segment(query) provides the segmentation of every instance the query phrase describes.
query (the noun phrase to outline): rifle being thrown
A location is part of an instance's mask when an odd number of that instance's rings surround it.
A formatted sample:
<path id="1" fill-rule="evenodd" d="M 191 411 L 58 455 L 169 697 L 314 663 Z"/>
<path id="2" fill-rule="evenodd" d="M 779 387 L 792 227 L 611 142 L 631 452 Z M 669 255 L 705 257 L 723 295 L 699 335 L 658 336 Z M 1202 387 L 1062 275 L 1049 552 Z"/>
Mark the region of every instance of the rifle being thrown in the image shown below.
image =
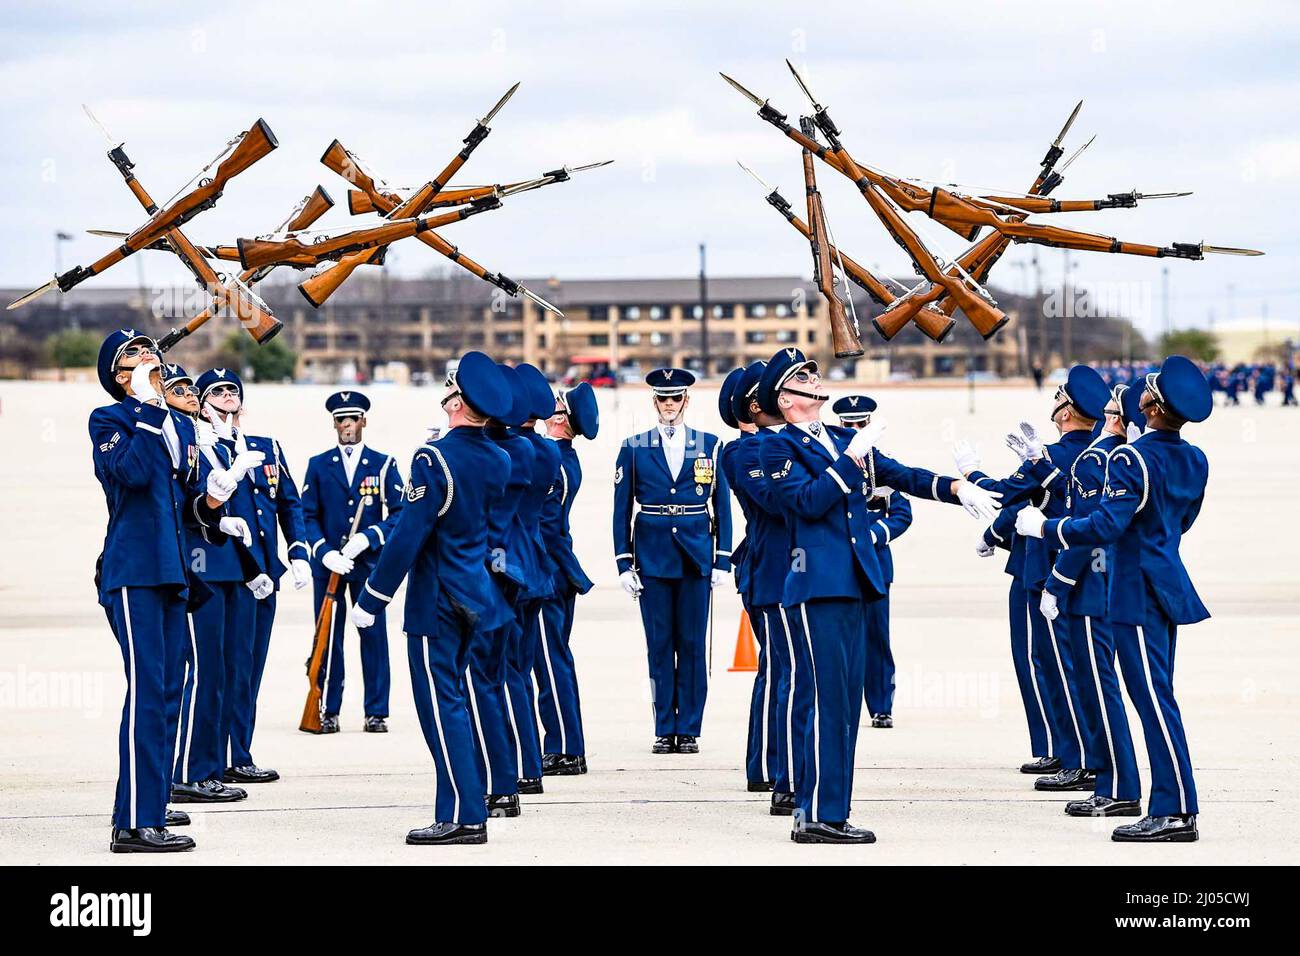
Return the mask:
<path id="1" fill-rule="evenodd" d="M 803 168 L 806 192 L 808 221 L 810 233 L 809 240 L 813 259 L 814 281 L 828 306 L 835 358 L 847 358 L 864 355 L 856 314 L 850 319 L 835 289 L 834 263 L 825 211 L 816 182 L 814 165 L 811 155 L 805 150 L 803 154 Z M 811 132 L 811 121 L 804 119 L 805 132 Z M 853 305 L 851 292 L 846 288 L 851 309 Z"/>

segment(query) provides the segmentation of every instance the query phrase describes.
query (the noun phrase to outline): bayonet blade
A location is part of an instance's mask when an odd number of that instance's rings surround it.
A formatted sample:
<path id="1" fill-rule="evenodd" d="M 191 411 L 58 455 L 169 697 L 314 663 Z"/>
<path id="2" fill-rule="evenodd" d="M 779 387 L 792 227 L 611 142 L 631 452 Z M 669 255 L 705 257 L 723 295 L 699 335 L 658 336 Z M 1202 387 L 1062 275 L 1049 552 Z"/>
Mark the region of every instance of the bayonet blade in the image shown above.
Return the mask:
<path id="1" fill-rule="evenodd" d="M 1056 172 L 1062 173 L 1096 140 L 1096 133 L 1091 138 L 1076 150 Z"/>
<path id="2" fill-rule="evenodd" d="M 1265 254 L 1264 251 L 1244 248 L 1215 246 L 1206 244 L 1201 244 L 1201 251 L 1205 253 L 1219 254 L 1241 256 L 1261 256 Z"/>
<path id="3" fill-rule="evenodd" d="M 521 81 L 514 84 L 498 101 L 495 106 L 491 109 L 487 115 L 478 121 L 478 125 L 486 127 L 500 110 L 509 100 L 514 94 L 521 84 Z"/>
<path id="4" fill-rule="evenodd" d="M 1166 198 L 1175 198 L 1193 195 L 1193 191 L 1176 191 L 1174 192 L 1152 193 L 1135 193 L 1136 198 L 1140 200 Z"/>
<path id="5" fill-rule="evenodd" d="M 530 290 L 526 287 L 520 284 L 518 290 L 542 308 L 553 313 L 562 318 L 564 317 L 564 313 L 558 308 Z"/>
<path id="6" fill-rule="evenodd" d="M 787 57 L 785 61 L 800 88 L 811 104 L 815 112 L 819 112 L 822 108 L 813 95 L 799 72 Z"/>
<path id="7" fill-rule="evenodd" d="M 599 161 L 574 167 L 565 167 L 572 173 L 598 168 L 612 164 L 615 160 L 611 159 L 609 160 Z"/>
<path id="8" fill-rule="evenodd" d="M 755 172 L 737 159 L 738 165 L 746 172 L 758 182 L 768 194 L 776 190 L 765 181 Z"/>
<path id="9" fill-rule="evenodd" d="M 735 80 L 724 73 L 718 74 L 729 84 L 735 89 L 757 106 L 761 108 L 765 105 L 766 101 L 762 99 L 744 87 Z"/>
<path id="10" fill-rule="evenodd" d="M 105 127 L 97 118 L 86 104 L 82 104 L 82 109 L 90 120 L 99 130 L 104 136 L 111 147 L 119 145 L 123 142 L 119 140 L 114 140 Z"/>
<path id="11" fill-rule="evenodd" d="M 101 229 L 86 229 L 87 234 L 102 237 L 118 239 L 120 240 L 128 237 L 130 234 L 124 231 L 120 231 Z"/>
<path id="12" fill-rule="evenodd" d="M 1069 117 L 1061 129 L 1058 135 L 1053 142 L 1053 146 L 1060 146 L 1064 138 L 1067 134 L 1078 115 L 1083 105 L 1082 98 L 1076 105 Z"/>
<path id="13" fill-rule="evenodd" d="M 22 296 L 8 305 L 6 310 L 13 310 L 33 300 L 58 287 L 58 279 L 56 277 L 40 287 Z"/>

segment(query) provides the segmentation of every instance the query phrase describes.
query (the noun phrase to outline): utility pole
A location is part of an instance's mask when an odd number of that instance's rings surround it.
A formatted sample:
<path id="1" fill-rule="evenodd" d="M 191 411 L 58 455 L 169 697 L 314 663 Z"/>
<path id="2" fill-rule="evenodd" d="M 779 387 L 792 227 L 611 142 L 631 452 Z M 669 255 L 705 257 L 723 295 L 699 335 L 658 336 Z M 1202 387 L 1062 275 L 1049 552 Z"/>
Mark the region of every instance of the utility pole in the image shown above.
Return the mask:
<path id="1" fill-rule="evenodd" d="M 1072 323 L 1074 308 L 1074 296 L 1071 284 L 1071 273 L 1070 250 L 1064 249 L 1064 274 L 1062 286 L 1063 323 L 1062 334 L 1062 352 L 1063 364 L 1068 367 L 1073 360 Z"/>
<path id="2" fill-rule="evenodd" d="M 1163 332 L 1167 337 L 1172 330 L 1171 327 L 1171 317 L 1169 285 L 1169 271 L 1168 266 L 1164 266 L 1161 271 L 1162 277 L 1162 298 Z"/>
<path id="3" fill-rule="evenodd" d="M 708 291 L 706 268 L 706 244 L 702 242 L 699 245 L 699 259 L 700 263 L 699 280 L 699 293 L 701 348 L 702 377 L 707 378 L 710 373 L 710 349 L 708 323 L 709 314 Z"/>
<path id="4" fill-rule="evenodd" d="M 1047 325 L 1044 304 L 1042 297 L 1043 293 L 1041 268 L 1037 248 L 1032 252 L 1031 263 L 1034 273 L 1034 301 L 1037 312 L 1037 336 L 1038 340 L 1037 359 L 1040 366 L 1046 371 L 1047 363 Z"/>

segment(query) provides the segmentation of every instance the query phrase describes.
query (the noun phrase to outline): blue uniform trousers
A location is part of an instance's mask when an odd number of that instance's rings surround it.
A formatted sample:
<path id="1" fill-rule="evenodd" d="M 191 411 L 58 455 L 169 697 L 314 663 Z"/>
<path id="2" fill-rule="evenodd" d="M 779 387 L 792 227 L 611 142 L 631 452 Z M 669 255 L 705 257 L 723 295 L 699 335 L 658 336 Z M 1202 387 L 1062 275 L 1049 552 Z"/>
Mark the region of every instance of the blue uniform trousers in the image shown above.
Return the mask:
<path id="1" fill-rule="evenodd" d="M 543 731 L 542 752 L 585 756 L 585 743 L 576 670 L 570 642 L 574 618 L 576 592 L 567 588 L 563 593 L 544 600 L 541 610 L 539 647 L 535 662 L 538 693 L 537 705 Z"/>
<path id="2" fill-rule="evenodd" d="M 870 715 L 892 714 L 895 684 L 895 667 L 890 640 L 890 621 L 889 598 L 888 594 L 876 600 L 864 604 L 867 640 L 865 684 L 864 698 Z"/>
<path id="3" fill-rule="evenodd" d="M 533 667 L 540 635 L 539 616 L 542 601 L 534 599 L 516 604 L 517 617 L 510 631 L 506 668 L 509 713 L 517 745 L 519 772 L 521 778 L 535 779 L 542 777 L 541 744 L 538 728 L 533 680 Z"/>
<path id="4" fill-rule="evenodd" d="M 798 725 L 793 742 L 803 750 L 803 762 L 796 765 L 795 793 L 797 821 L 841 823 L 849 819 L 854 771 L 854 756 L 863 697 L 866 645 L 863 602 L 849 599 L 825 599 L 806 602 L 786 611 L 798 615 L 809 664 L 807 681 L 797 672 L 793 682 L 794 718 Z"/>
<path id="5" fill-rule="evenodd" d="M 708 687 L 706 644 L 710 596 L 710 577 L 693 575 L 681 578 L 640 577 L 644 587 L 638 601 L 646 637 L 656 736 L 686 735 L 699 737 Z"/>
<path id="6" fill-rule="evenodd" d="M 247 747 L 250 751 L 251 761 L 251 740 L 255 730 L 257 703 L 269 649 L 269 643 L 276 613 L 278 593 L 273 592 L 264 599 L 256 602 L 254 628 L 254 638 L 251 681 L 251 710 L 248 725 L 249 737 Z"/>
<path id="7" fill-rule="evenodd" d="M 759 611 L 745 607 L 758 648 L 758 664 L 751 694 L 746 751 L 746 773 L 748 782 L 755 784 L 773 781 L 779 753 L 777 736 L 778 718 L 778 707 L 775 700 L 778 682 L 774 669 L 768 623 Z"/>
<path id="8" fill-rule="evenodd" d="M 364 693 L 364 716 L 388 717 L 389 699 L 391 676 L 385 612 L 381 610 L 375 614 L 376 621 L 370 628 L 358 629 Z M 333 615 L 333 635 L 323 669 L 325 714 L 338 715 L 342 706 L 345 672 L 344 637 L 346 626 L 346 608 L 356 602 L 362 592 L 364 581 L 342 581 L 339 586 L 337 603 Z M 328 578 L 315 577 L 313 581 L 315 610 L 318 617 L 328 584 Z"/>
<path id="9" fill-rule="evenodd" d="M 435 766 L 435 823 L 479 824 L 486 821 L 485 778 L 479 769 L 474 731 L 471 725 L 464 675 L 474 631 L 468 621 L 445 601 L 441 601 L 437 612 L 437 635 L 408 635 L 407 645 L 413 695 L 421 727 Z"/>
<path id="10" fill-rule="evenodd" d="M 1013 665 L 1028 724 L 1032 756 L 1045 757 L 1053 754 L 1052 731 L 1048 720 L 1043 682 L 1039 675 L 1041 669 L 1037 643 L 1031 640 L 1029 622 L 1032 614 L 1027 602 L 1025 588 L 1019 579 L 1012 577 L 1009 591 L 1009 618 Z M 1036 625 L 1045 631 L 1045 621 L 1036 614 Z"/>
<path id="11" fill-rule="evenodd" d="M 519 764 L 516 738 L 510 717 L 507 684 L 507 660 L 512 632 L 517 626 L 513 623 L 487 632 L 476 628 L 471 641 L 465 678 L 470 714 L 476 741 L 476 765 L 480 774 L 484 777 L 487 794 L 498 795 L 518 794 Z"/>
<path id="12" fill-rule="evenodd" d="M 1157 816 L 1198 813 L 1198 802 L 1185 731 L 1172 686 L 1173 666 L 1177 627 L 1154 610 L 1148 613 L 1146 624 L 1141 626 L 1113 623 L 1112 632 L 1127 691 L 1140 717 L 1151 767 L 1151 792 L 1147 813 Z"/>
<path id="13" fill-rule="evenodd" d="M 1062 615 L 1054 621 L 1046 621 L 1039 607 L 1042 591 L 1028 590 L 1028 607 L 1039 667 L 1038 673 L 1054 744 L 1053 755 L 1059 757 L 1063 769 L 1078 769 L 1088 766 L 1089 755 L 1086 749 L 1074 673 L 1074 666 L 1069 637 L 1069 619 Z"/>
<path id="14" fill-rule="evenodd" d="M 119 770 L 113 814 L 114 828 L 163 827 L 171 783 L 172 761 L 178 723 L 183 670 L 189 642 L 186 603 L 174 587 L 124 587 L 104 595 L 108 615 L 121 650 L 127 684 L 119 735 Z"/>
<path id="15" fill-rule="evenodd" d="M 800 619 L 775 604 L 754 608 L 754 627 L 756 635 L 761 627 L 765 637 L 769 673 L 767 681 L 770 715 L 768 772 L 775 792 L 794 793 L 795 767 L 802 759 L 802 750 L 791 743 L 795 733 L 796 722 L 792 689 L 798 678 L 808 676 L 811 672 L 803 640 Z"/>
<path id="16" fill-rule="evenodd" d="M 223 719 L 226 691 L 227 641 L 252 626 L 246 615 L 251 608 L 244 597 L 249 592 L 240 582 L 207 582 L 212 596 L 189 616 L 189 652 L 187 656 L 178 740 L 173 778 L 176 783 L 195 783 L 210 779 L 220 780 L 226 764 L 226 744 Z"/>
<path id="17" fill-rule="evenodd" d="M 1063 613 L 1057 621 L 1068 618 L 1068 631 L 1076 676 L 1076 683 L 1090 766 L 1097 774 L 1095 794 L 1113 799 L 1134 800 L 1140 799 L 1141 787 L 1133 743 L 1116 670 L 1114 643 L 1109 622 L 1103 617 L 1068 615 Z"/>

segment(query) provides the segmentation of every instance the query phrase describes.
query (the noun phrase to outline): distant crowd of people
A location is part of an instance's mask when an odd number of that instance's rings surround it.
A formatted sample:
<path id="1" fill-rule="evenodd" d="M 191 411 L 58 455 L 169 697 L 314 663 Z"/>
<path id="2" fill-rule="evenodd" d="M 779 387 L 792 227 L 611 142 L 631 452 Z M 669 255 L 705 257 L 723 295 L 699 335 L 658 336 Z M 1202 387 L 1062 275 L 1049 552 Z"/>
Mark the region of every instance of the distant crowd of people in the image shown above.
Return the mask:
<path id="1" fill-rule="evenodd" d="M 1296 371 L 1293 364 L 1280 365 L 1276 363 L 1238 363 L 1231 366 L 1220 362 L 1211 363 L 1197 362 L 1207 379 L 1213 396 L 1223 395 L 1222 404 L 1232 406 L 1242 405 L 1242 395 L 1252 396 L 1257 407 L 1266 404 L 1268 394 L 1275 391 L 1282 392 L 1282 406 L 1294 406 L 1298 405 L 1295 390 Z M 1114 362 L 1093 365 L 1109 386 L 1143 381 L 1149 374 L 1158 370 L 1160 364 L 1152 362 L 1122 363 Z M 1035 379 L 1041 389 L 1041 369 L 1035 368 Z"/>

